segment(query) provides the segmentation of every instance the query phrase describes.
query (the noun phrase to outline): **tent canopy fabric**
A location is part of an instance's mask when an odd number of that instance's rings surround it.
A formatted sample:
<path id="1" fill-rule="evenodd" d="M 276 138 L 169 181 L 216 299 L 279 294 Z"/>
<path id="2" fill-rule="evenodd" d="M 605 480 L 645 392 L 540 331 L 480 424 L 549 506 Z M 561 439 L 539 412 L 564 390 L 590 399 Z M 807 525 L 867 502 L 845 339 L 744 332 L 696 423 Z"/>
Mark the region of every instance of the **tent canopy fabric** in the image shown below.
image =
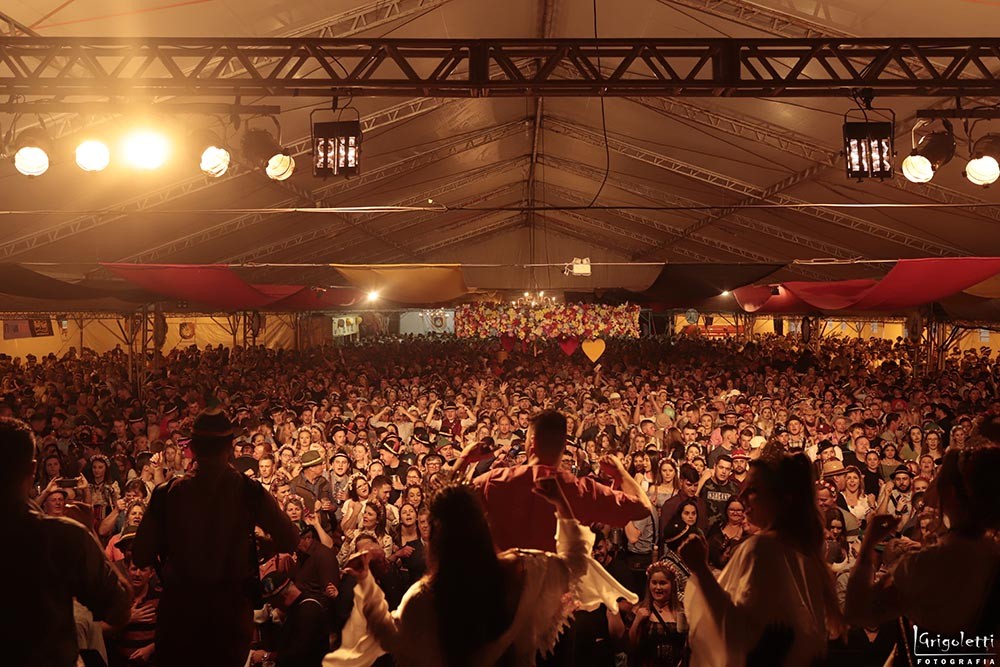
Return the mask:
<path id="1" fill-rule="evenodd" d="M 300 285 L 252 285 L 247 283 L 229 267 L 220 265 L 165 265 L 103 264 L 114 274 L 150 292 L 173 299 L 197 303 L 225 310 L 246 310 L 266 308 L 277 309 L 320 309 L 324 307 L 349 305 L 357 301 L 358 293 L 353 289 L 327 289 L 322 296 L 312 293 L 311 288 Z"/>
<path id="2" fill-rule="evenodd" d="M 910 309 L 938 301 L 956 294 L 1000 273 L 1000 257 L 958 257 L 908 260 L 899 260 L 882 280 L 857 280 L 822 282 L 785 282 L 777 286 L 746 286 L 735 290 L 737 301 L 745 311 L 755 313 L 786 313 L 810 311 L 835 311 L 890 312 Z"/>
<path id="3" fill-rule="evenodd" d="M 462 297 L 469 293 L 461 266 L 456 265 L 418 266 L 395 265 L 387 266 L 361 266 L 333 265 L 349 283 L 360 290 L 367 291 L 378 291 L 380 298 L 396 303 L 409 305 L 445 303 Z"/>

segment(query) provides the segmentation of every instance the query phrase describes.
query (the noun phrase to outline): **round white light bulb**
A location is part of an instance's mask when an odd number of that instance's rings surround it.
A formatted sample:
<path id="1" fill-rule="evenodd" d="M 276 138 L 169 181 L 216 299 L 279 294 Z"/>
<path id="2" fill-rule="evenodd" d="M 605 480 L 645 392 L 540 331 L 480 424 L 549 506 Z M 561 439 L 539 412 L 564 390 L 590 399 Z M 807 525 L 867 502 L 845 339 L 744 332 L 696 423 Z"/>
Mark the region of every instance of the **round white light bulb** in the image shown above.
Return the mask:
<path id="1" fill-rule="evenodd" d="M 908 180 L 915 183 L 925 183 L 931 181 L 934 175 L 934 170 L 930 161 L 925 157 L 921 155 L 910 155 L 902 161 L 902 169 L 904 177 Z"/>
<path id="2" fill-rule="evenodd" d="M 973 184 L 982 186 L 989 185 L 997 181 L 1000 176 L 1000 164 L 993 156 L 985 156 L 968 161 L 966 168 L 966 176 Z"/>
<path id="3" fill-rule="evenodd" d="M 43 174 L 48 170 L 49 164 L 49 158 L 45 150 L 36 146 L 23 146 L 15 152 L 14 161 L 14 165 L 18 172 L 26 176 L 39 176 Z"/>
<path id="4" fill-rule="evenodd" d="M 140 130 L 130 134 L 125 138 L 123 146 L 124 159 L 128 164 L 137 169 L 144 170 L 154 170 L 162 166 L 166 161 L 169 154 L 169 142 L 165 136 L 154 131 Z"/>
<path id="5" fill-rule="evenodd" d="M 200 163 L 200 169 L 208 176 L 217 178 L 222 176 L 227 172 L 231 162 L 231 158 L 230 154 L 226 149 L 215 146 L 209 146 L 202 152 Z"/>
<path id="6" fill-rule="evenodd" d="M 98 172 L 104 170 L 110 164 L 110 152 L 106 144 L 97 140 L 86 140 L 77 146 L 75 154 L 76 164 L 83 170 L 89 172 Z"/>
<path id="7" fill-rule="evenodd" d="M 295 162 L 292 157 L 284 154 L 276 154 L 268 160 L 265 170 L 267 176 L 273 180 L 279 181 L 283 181 L 287 179 L 293 174 L 295 167 Z"/>

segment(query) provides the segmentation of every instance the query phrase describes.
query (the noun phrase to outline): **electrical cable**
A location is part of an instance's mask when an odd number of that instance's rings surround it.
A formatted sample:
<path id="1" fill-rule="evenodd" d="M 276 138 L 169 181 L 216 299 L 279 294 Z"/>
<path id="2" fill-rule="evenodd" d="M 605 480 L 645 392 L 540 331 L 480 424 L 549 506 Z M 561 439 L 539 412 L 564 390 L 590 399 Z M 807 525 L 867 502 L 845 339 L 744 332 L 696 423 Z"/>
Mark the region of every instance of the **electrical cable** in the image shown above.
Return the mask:
<path id="1" fill-rule="evenodd" d="M 601 94 L 600 101 L 602 127 L 605 149 L 605 173 L 602 181 L 590 204 L 594 205 L 599 198 L 609 178 L 611 156 L 607 128 L 605 104 L 605 97 Z M 593 16 L 593 32 L 595 41 L 599 38 L 598 33 L 598 15 L 597 0 L 592 0 Z M 601 72 L 601 64 L 600 51 L 598 47 L 596 58 L 598 72 Z"/>

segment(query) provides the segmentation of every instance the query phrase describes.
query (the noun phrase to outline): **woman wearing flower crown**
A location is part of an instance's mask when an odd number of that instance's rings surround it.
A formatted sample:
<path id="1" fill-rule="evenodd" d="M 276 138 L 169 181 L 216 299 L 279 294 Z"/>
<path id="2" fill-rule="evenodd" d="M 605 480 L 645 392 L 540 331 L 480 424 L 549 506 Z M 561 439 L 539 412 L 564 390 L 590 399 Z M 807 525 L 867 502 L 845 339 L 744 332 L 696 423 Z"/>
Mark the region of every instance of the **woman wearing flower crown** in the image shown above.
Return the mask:
<path id="1" fill-rule="evenodd" d="M 646 572 L 648 582 L 643 600 L 633 608 L 628 633 L 629 667 L 676 667 L 687 664 L 687 623 L 679 597 L 679 574 L 675 565 L 668 561 L 660 561 L 649 566 Z"/>

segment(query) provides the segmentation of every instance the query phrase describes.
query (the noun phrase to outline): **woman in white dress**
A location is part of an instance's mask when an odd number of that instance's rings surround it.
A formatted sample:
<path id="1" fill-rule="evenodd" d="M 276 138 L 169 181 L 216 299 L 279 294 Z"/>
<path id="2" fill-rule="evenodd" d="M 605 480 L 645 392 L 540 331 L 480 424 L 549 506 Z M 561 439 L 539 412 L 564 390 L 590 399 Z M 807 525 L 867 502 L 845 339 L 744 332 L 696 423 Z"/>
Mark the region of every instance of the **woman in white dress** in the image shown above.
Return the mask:
<path id="1" fill-rule="evenodd" d="M 571 615 L 578 609 L 591 611 L 604 604 L 615 614 L 619 598 L 635 604 L 639 598 L 622 587 L 589 555 L 594 539 L 592 531 L 578 523 L 554 478 L 536 481 L 535 492 L 553 505 L 557 515 L 557 555 L 533 550 L 512 549 L 497 555 L 481 502 L 470 487 L 458 486 L 444 488 L 431 500 L 427 575 L 408 589 L 396 611 L 390 614 L 383 594 L 369 573 L 366 554 L 351 560 L 350 569 L 357 578 L 354 610 L 342 634 L 342 647 L 325 658 L 324 666 L 349 667 L 369 665 L 387 651 L 401 667 L 484 667 L 492 665 L 533 666 L 537 654 L 550 651 Z"/>
<path id="2" fill-rule="evenodd" d="M 743 496 L 749 521 L 761 530 L 740 545 L 716 581 L 707 561 L 707 546 L 701 537 L 691 537 L 678 550 L 692 573 L 685 597 L 685 610 L 690 623 L 691 667 L 741 667 L 747 663 L 748 654 L 776 649 L 772 641 L 782 634 L 771 629 L 781 627 L 791 631 L 790 643 L 769 655 L 765 664 L 790 666 L 808 665 L 824 656 L 829 633 L 840 629 L 840 616 L 832 575 L 823 558 L 824 530 L 814 497 L 813 467 L 805 455 L 753 460 Z"/>

